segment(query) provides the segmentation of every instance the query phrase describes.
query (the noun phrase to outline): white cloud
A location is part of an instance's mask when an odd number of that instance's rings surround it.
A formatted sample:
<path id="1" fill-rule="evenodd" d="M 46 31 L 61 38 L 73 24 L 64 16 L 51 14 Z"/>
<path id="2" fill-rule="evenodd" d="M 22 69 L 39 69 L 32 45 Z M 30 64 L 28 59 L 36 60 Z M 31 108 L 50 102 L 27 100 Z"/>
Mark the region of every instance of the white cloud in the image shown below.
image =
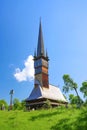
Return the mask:
<path id="1" fill-rule="evenodd" d="M 33 56 L 32 55 L 28 56 L 29 57 L 25 60 L 24 64 L 24 68 L 21 70 L 20 68 L 16 68 L 15 70 L 14 77 L 15 77 L 17 81 L 21 82 L 24 81 L 28 81 L 29 80 L 30 81 L 34 79 L 34 65 Z"/>

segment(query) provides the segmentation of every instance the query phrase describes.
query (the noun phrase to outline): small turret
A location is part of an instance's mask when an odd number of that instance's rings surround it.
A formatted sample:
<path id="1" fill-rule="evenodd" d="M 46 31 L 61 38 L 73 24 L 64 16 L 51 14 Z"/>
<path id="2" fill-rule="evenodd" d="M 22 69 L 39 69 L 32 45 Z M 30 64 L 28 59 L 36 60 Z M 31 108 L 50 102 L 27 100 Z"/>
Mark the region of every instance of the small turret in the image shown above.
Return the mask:
<path id="1" fill-rule="evenodd" d="M 46 59 L 49 60 L 48 55 L 47 49 L 46 51 Z"/>
<path id="2" fill-rule="evenodd" d="M 36 58 L 36 50 L 35 48 L 34 54 L 34 58 Z"/>

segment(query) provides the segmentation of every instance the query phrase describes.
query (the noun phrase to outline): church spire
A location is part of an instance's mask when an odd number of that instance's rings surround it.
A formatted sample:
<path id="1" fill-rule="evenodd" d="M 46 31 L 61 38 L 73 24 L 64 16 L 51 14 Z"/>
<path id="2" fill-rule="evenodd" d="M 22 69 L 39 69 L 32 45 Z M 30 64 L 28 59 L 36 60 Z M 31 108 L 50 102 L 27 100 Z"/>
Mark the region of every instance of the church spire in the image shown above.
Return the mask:
<path id="1" fill-rule="evenodd" d="M 38 41 L 37 52 L 37 56 L 45 56 L 44 45 L 43 36 L 42 32 L 41 19 L 40 20 L 39 30 Z"/>
<path id="2" fill-rule="evenodd" d="M 38 43 L 37 48 L 37 52 L 34 53 L 34 61 L 35 75 L 35 87 L 37 87 L 37 84 L 38 82 L 41 87 L 49 88 L 49 83 L 48 68 L 48 60 L 49 62 L 47 51 L 45 53 L 44 46 L 43 37 L 41 23 L 41 19 L 40 21 L 39 28 Z"/>

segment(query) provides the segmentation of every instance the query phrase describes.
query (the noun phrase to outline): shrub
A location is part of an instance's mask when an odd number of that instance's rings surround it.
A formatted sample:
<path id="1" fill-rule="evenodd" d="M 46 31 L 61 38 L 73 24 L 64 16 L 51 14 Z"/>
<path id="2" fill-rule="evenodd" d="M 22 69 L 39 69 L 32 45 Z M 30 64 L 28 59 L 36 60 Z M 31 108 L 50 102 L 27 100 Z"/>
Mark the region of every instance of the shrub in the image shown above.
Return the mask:
<path id="1" fill-rule="evenodd" d="M 50 101 L 47 99 L 45 102 L 45 103 L 42 108 L 47 109 L 51 108 L 52 107 Z"/>
<path id="2" fill-rule="evenodd" d="M 0 101 L 0 109 L 3 110 L 1 109 L 5 110 L 3 109 L 8 109 L 8 105 L 6 101 L 3 99 L 1 100 Z"/>

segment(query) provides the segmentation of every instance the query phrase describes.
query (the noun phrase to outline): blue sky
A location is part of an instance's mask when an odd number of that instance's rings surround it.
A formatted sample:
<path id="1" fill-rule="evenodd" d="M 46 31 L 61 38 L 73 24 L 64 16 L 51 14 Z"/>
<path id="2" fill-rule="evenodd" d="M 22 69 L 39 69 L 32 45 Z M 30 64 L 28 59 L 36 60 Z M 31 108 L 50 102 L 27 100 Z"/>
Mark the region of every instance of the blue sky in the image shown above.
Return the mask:
<path id="1" fill-rule="evenodd" d="M 57 86 L 59 85 L 60 89 L 62 90 L 63 83 L 62 76 L 65 74 L 69 74 L 74 80 L 78 85 L 80 87 L 82 82 L 87 79 L 87 62 L 86 58 L 87 52 L 87 1 L 85 0 L 84 1 L 80 0 L 42 0 L 44 1 L 38 0 L 4 0 L 0 0 L 0 62 L 0 99 L 4 99 L 9 103 L 10 96 L 9 95 L 9 91 L 14 88 L 14 98 L 17 98 L 21 100 L 27 98 L 33 88 L 33 84 L 34 84 L 33 80 L 31 80 L 31 73 L 23 82 L 21 79 L 20 83 L 14 75 L 18 72 L 27 72 L 25 71 L 30 69 L 29 68 L 25 69 L 27 63 L 27 67 L 32 63 L 28 60 L 30 55 L 34 55 L 34 51 L 37 46 L 38 35 L 39 27 L 39 21 L 41 16 L 42 21 L 42 25 L 43 33 L 45 48 L 47 48 L 50 61 L 49 62 L 49 77 L 50 83 Z"/>

